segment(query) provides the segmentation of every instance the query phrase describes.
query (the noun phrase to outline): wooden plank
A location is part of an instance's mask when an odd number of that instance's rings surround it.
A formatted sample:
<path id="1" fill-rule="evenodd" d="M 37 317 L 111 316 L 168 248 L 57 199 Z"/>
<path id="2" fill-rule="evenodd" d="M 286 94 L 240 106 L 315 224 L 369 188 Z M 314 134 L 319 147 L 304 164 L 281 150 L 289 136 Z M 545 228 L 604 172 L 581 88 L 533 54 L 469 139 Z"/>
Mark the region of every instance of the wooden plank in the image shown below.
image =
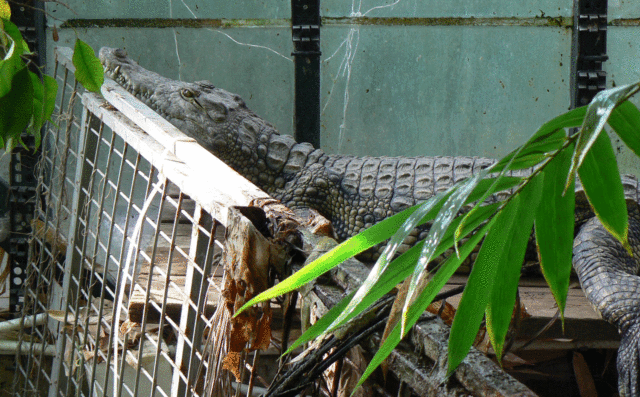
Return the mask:
<path id="1" fill-rule="evenodd" d="M 101 90 L 105 99 L 140 127 L 180 160 L 189 166 L 204 185 L 208 183 L 216 183 L 224 187 L 226 194 L 238 205 L 249 205 L 249 202 L 243 202 L 247 197 L 264 198 L 268 197 L 264 192 L 249 182 L 204 148 L 197 143 L 194 139 L 187 136 L 111 79 L 106 78 Z M 197 200 L 202 204 L 207 201 Z M 193 199 L 199 199 L 192 195 Z"/>
<path id="2" fill-rule="evenodd" d="M 149 295 L 149 300 L 155 302 L 158 307 L 152 304 L 147 304 L 145 291 L 148 278 L 141 278 L 137 283 L 139 287 L 134 289 L 133 293 L 129 300 L 129 320 L 141 324 L 145 306 L 147 306 L 149 322 L 158 322 L 160 318 L 160 312 L 165 292 L 167 293 L 167 302 L 165 308 L 166 315 L 176 322 L 179 322 L 183 306 L 186 296 L 184 290 L 185 280 L 185 276 L 179 276 L 171 274 L 171 282 L 176 284 L 179 290 L 170 284 L 167 288 L 164 279 L 152 279 L 151 291 Z M 222 278 L 219 276 L 213 278 L 214 284 L 209 286 L 207 294 L 207 303 L 203 314 L 207 316 L 212 316 L 214 312 L 219 298 L 219 294 Z"/>
<path id="3" fill-rule="evenodd" d="M 165 203 L 162 212 L 160 219 L 161 219 L 161 222 L 173 222 L 175 218 L 176 212 L 176 207 L 171 203 Z M 194 211 L 195 207 L 195 201 L 190 199 L 186 199 L 182 202 L 180 218 L 180 222 L 186 221 L 185 217 L 185 213 L 189 214 L 189 216 L 193 216 Z M 176 202 L 177 201 L 178 197 L 175 197 Z"/>
<path id="4" fill-rule="evenodd" d="M 117 111 L 107 102 L 94 93 L 85 93 L 82 97 L 83 105 L 125 140 L 173 183 L 191 198 L 198 201 L 204 209 L 223 225 L 226 225 L 228 207 L 236 205 L 248 205 L 254 200 L 262 198 L 269 198 L 267 194 L 260 190 L 212 155 L 207 152 L 207 156 L 201 157 L 195 155 L 187 156 L 189 164 L 169 151 L 121 113 Z"/>
<path id="5" fill-rule="evenodd" d="M 521 285 L 519 288 L 521 301 L 525 306 L 528 313 L 535 317 L 551 319 L 556 313 L 557 309 L 555 300 L 548 287 L 529 287 Z M 571 288 L 568 292 L 565 314 L 565 319 L 587 319 L 600 321 L 600 317 L 593 309 L 580 288 Z M 461 294 L 447 299 L 447 302 L 457 308 L 461 297 Z M 461 285 L 454 280 L 446 285 L 443 289 L 444 292 Z"/>
<path id="6" fill-rule="evenodd" d="M 528 350 L 567 350 L 579 348 L 598 348 L 616 349 L 619 344 L 619 335 L 615 327 L 603 320 L 593 309 L 576 280 L 571 281 L 573 287 L 568 290 L 565 314 L 565 325 L 563 333 L 561 321 L 559 317 L 554 324 L 536 338 L 533 342 L 529 343 L 531 339 L 535 337 L 537 333 L 548 325 L 557 312 L 557 305 L 544 279 L 540 278 L 528 278 L 521 280 L 519 289 L 521 301 L 530 317 L 521 320 L 517 330 L 517 336 L 513 346 L 513 350 L 519 350 L 525 343 Z M 466 282 L 466 276 L 455 275 L 443 290 L 449 290 Z M 461 296 L 458 295 L 446 300 L 457 309 Z"/>

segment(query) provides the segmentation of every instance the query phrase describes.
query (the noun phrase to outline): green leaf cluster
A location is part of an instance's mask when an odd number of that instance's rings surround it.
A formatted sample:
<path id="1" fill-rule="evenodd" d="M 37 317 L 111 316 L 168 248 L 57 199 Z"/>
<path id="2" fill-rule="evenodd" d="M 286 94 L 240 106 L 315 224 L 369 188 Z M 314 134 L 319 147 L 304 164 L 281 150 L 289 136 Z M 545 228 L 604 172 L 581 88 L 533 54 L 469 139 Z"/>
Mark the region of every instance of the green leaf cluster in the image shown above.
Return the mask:
<path id="1" fill-rule="evenodd" d="M 10 151 L 18 144 L 24 144 L 21 137 L 24 131 L 35 136 L 36 148 L 41 143 L 40 131 L 44 124 L 51 119 L 54 108 L 58 85 L 55 79 L 44 74 L 40 76 L 28 69 L 28 58 L 32 53 L 17 27 L 7 19 L 0 18 L 0 148 Z M 76 77 L 81 84 L 91 91 L 99 91 L 104 79 L 103 69 L 91 48 L 81 40 L 77 40 L 73 60 L 76 70 Z M 10 12 L 3 12 L 2 16 L 9 16 Z"/>
<path id="2" fill-rule="evenodd" d="M 499 358 L 503 352 L 505 339 L 512 316 L 524 254 L 533 229 L 535 235 L 543 274 L 556 300 L 563 319 L 571 269 L 575 200 L 575 177 L 579 176 L 585 195 L 603 225 L 627 248 L 628 222 L 623 188 L 611 142 L 604 128 L 607 123 L 634 153 L 640 156 L 640 110 L 627 100 L 640 89 L 639 83 L 603 91 L 586 107 L 574 109 L 546 123 L 524 144 L 486 170 L 477 174 L 422 203 L 390 217 L 337 246 L 280 283 L 249 301 L 240 311 L 250 306 L 296 289 L 338 265 L 344 260 L 390 239 L 384 251 L 359 290 L 351 293 L 311 327 L 291 346 L 290 350 L 323 335 L 338 331 L 406 278 L 410 283 L 403 303 L 402 320 L 394 326 L 365 371 L 360 383 L 385 359 L 406 334 L 447 281 L 477 245 L 482 243 L 451 327 L 448 357 L 448 374 L 452 373 L 467 354 L 484 318 L 490 339 Z M 396 251 L 410 231 L 429 221 L 433 222 L 427 238 L 399 256 Z M 429 269 L 426 264 L 452 247 L 456 251 L 435 269 Z M 484 203 L 490 195 L 512 189 L 505 201 L 492 204 Z M 529 169 L 528 176 L 520 177 L 509 176 L 513 171 Z M 472 210 L 460 215 L 462 205 L 472 205 Z"/>

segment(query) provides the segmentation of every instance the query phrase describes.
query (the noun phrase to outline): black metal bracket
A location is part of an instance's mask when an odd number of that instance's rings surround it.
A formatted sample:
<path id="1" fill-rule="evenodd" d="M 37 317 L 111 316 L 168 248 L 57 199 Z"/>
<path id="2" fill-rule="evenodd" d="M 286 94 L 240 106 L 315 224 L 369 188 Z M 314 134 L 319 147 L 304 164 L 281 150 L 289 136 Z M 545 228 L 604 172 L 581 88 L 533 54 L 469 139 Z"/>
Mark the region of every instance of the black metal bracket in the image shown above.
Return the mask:
<path id="1" fill-rule="evenodd" d="M 606 73 L 603 69 L 603 64 L 608 58 L 606 50 L 607 16 L 608 0 L 574 0 L 574 30 L 572 50 L 572 74 L 571 79 L 572 93 L 571 108 L 587 105 L 597 93 L 606 88 Z"/>
<path id="2" fill-rule="evenodd" d="M 35 213 L 35 199 L 37 183 L 35 169 L 40 154 L 35 149 L 35 140 L 33 136 L 22 134 L 22 140 L 27 148 L 20 146 L 16 147 L 11 154 L 11 160 L 9 174 L 8 206 L 10 223 L 10 234 L 8 240 L 10 258 L 11 274 L 9 278 L 10 292 L 10 311 L 16 313 L 22 311 L 29 256 L 29 237 L 31 233 L 31 221 Z M 29 66 L 31 71 L 40 76 L 39 69 L 46 64 L 46 41 L 44 5 L 43 1 L 32 1 L 30 6 L 22 6 L 12 7 L 11 19 L 17 26 L 33 52 Z"/>
<path id="3" fill-rule="evenodd" d="M 292 38 L 296 50 L 291 54 L 295 56 L 300 55 L 313 55 L 315 54 L 320 55 L 319 47 L 320 37 L 320 25 L 292 25 Z"/>
<path id="4" fill-rule="evenodd" d="M 319 0 L 291 0 L 292 28 L 292 39 L 294 46 L 293 52 L 295 67 L 295 97 L 294 120 L 294 136 L 298 142 L 309 142 L 316 148 L 320 148 L 320 28 L 321 24 Z"/>
<path id="5" fill-rule="evenodd" d="M 9 250 L 11 271 L 10 282 L 10 311 L 15 312 L 22 311 L 23 296 L 27 274 L 27 267 L 29 256 L 29 243 L 31 231 L 31 224 L 35 211 L 35 199 L 37 182 L 35 172 L 38 156 L 34 150 L 35 144 L 32 136 L 23 136 L 23 140 L 30 149 L 26 149 L 20 146 L 15 148 L 11 154 L 9 200 L 10 231 L 9 240 Z"/>

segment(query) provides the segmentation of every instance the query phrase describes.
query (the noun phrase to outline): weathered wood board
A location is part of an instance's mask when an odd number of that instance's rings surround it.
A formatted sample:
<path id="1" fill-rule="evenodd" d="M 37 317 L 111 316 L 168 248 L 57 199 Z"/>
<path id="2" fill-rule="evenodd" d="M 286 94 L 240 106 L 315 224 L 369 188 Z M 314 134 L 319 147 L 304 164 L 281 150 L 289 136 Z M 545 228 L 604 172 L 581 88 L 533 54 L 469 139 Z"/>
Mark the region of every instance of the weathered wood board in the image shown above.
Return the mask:
<path id="1" fill-rule="evenodd" d="M 141 323 L 144 315 L 145 305 L 148 312 L 147 322 L 155 322 L 159 320 L 166 290 L 165 312 L 173 321 L 178 321 L 185 303 L 188 299 L 188 293 L 185 289 L 187 271 L 189 264 L 189 258 L 184 256 L 189 254 L 192 235 L 192 223 L 178 223 L 174 243 L 179 249 L 174 248 L 170 263 L 171 243 L 159 235 L 153 267 L 148 261 L 141 268 L 133 292 L 129 298 L 129 320 Z M 204 307 L 204 314 L 210 316 L 214 312 L 219 296 L 223 269 L 214 265 L 212 277 L 213 283 L 209 286 L 207 294 L 207 301 Z M 160 230 L 171 238 L 176 209 L 169 205 L 164 208 Z M 182 210 L 190 214 L 194 212 L 194 203 L 190 200 L 183 200 Z M 218 231 L 217 240 L 222 237 L 224 231 L 221 226 Z M 147 289 L 150 281 L 148 302 L 154 302 L 147 304 Z M 151 257 L 151 252 L 146 253 Z"/>

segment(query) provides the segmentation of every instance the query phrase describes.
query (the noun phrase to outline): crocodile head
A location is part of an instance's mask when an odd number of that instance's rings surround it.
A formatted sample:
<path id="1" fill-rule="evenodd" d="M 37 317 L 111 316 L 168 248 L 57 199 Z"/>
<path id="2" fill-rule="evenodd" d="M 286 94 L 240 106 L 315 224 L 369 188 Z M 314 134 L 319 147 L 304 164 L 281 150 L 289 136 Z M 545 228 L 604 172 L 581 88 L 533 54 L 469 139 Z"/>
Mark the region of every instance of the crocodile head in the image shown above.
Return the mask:
<path id="1" fill-rule="evenodd" d="M 229 144 L 228 132 L 233 131 L 242 120 L 255 115 L 247 108 L 243 100 L 237 95 L 215 87 L 209 81 L 185 82 L 169 79 L 145 69 L 129 58 L 124 50 L 103 47 L 99 54 L 106 75 L 118 83 L 182 131 L 195 139 L 202 145 L 218 154 Z"/>

